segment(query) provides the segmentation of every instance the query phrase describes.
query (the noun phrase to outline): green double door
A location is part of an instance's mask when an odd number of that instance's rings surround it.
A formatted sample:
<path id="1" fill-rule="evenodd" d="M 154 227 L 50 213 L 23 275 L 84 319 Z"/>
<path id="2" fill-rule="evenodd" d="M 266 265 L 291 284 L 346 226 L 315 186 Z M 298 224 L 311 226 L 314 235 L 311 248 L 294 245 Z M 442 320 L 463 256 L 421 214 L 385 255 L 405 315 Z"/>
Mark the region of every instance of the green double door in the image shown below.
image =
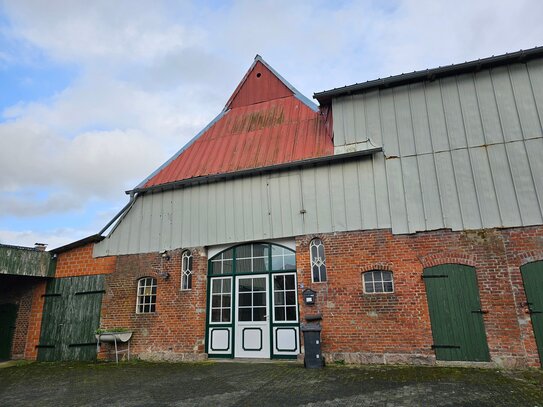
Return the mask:
<path id="1" fill-rule="evenodd" d="M 529 310 L 530 314 L 536 342 L 541 362 L 543 366 L 543 261 L 532 262 L 521 267 L 521 272 Z"/>
<path id="2" fill-rule="evenodd" d="M 6 303 L 8 304 L 0 304 L 0 360 L 8 360 L 11 356 L 11 350 L 12 346 L 18 307 L 16 304 Z"/>
<path id="3" fill-rule="evenodd" d="M 452 361 L 486 361 L 490 360 L 483 319 L 484 310 L 481 309 L 478 287 L 474 268 L 469 266 L 454 264 L 446 264 L 424 269 L 423 278 L 425 282 L 432 330 L 433 342 L 432 347 L 435 351 L 437 360 Z"/>
<path id="4" fill-rule="evenodd" d="M 101 306 L 104 289 L 104 276 L 99 275 L 56 279 L 49 281 L 46 291 L 44 305 L 40 342 L 38 346 L 38 360 L 43 361 L 74 360 L 94 360 L 96 356 L 96 347 L 95 330 L 99 327 Z"/>

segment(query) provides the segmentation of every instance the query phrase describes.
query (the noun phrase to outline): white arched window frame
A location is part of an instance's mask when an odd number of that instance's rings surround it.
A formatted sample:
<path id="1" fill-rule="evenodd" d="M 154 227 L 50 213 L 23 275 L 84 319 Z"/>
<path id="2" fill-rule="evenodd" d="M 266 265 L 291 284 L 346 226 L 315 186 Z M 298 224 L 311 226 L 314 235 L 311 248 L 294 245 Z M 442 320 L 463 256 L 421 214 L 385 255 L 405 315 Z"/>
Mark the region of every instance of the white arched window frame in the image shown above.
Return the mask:
<path id="1" fill-rule="evenodd" d="M 364 272 L 363 276 L 364 294 L 379 294 L 394 293 L 394 288 L 393 274 L 391 271 L 375 270 L 371 270 L 373 271 Z"/>
<path id="2" fill-rule="evenodd" d="M 149 277 L 145 277 L 138 280 L 137 296 L 136 311 L 137 314 L 152 313 L 156 312 L 157 281 L 155 278 Z"/>
<path id="3" fill-rule="evenodd" d="M 312 282 L 323 282 L 327 281 L 326 264 L 324 245 L 321 239 L 317 238 L 310 241 L 310 252 L 311 266 Z"/>
<path id="4" fill-rule="evenodd" d="M 193 257 L 190 251 L 187 250 L 182 253 L 182 257 L 181 262 L 182 260 L 181 286 L 181 290 L 191 290 L 192 288 L 193 261 Z"/>

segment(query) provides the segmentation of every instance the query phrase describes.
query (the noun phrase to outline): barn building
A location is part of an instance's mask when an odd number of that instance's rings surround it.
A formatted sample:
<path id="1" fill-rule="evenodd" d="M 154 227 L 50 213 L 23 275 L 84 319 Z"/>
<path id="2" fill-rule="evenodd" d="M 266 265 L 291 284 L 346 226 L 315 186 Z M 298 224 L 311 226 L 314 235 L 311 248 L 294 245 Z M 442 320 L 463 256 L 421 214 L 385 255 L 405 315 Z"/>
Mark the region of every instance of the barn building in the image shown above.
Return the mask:
<path id="1" fill-rule="evenodd" d="M 543 348 L 543 47 L 514 53 L 356 84 L 314 94 L 318 106 L 302 95 L 258 55 L 225 106 L 224 110 L 180 151 L 131 191 L 129 203 L 103 232 L 55 250 L 56 271 L 37 309 L 44 309 L 37 357 L 42 360 L 95 357 L 94 328 L 124 327 L 133 331 L 132 352 L 145 360 L 196 360 L 206 358 L 298 358 L 304 351 L 300 327 L 308 315 L 321 315 L 323 353 L 330 362 L 430 364 L 461 361 L 512 367 L 540 366 Z M 314 303 L 304 303 L 306 289 L 315 293 Z M 59 320 L 66 329 L 59 335 Z"/>

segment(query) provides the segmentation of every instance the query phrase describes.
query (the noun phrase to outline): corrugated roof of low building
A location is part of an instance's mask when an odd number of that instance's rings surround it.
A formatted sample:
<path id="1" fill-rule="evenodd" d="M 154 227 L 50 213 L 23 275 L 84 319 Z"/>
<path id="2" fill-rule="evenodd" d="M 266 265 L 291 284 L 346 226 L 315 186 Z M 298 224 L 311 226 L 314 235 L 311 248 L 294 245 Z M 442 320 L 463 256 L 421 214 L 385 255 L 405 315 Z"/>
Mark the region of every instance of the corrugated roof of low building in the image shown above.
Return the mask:
<path id="1" fill-rule="evenodd" d="M 258 54 L 254 62 L 228 101 L 224 110 L 210 124 L 175 155 L 136 188 L 143 189 L 155 186 L 198 177 L 221 174 L 326 156 L 333 155 L 333 143 L 331 135 L 331 118 L 318 110 L 317 106 L 302 95 L 267 64 Z"/>

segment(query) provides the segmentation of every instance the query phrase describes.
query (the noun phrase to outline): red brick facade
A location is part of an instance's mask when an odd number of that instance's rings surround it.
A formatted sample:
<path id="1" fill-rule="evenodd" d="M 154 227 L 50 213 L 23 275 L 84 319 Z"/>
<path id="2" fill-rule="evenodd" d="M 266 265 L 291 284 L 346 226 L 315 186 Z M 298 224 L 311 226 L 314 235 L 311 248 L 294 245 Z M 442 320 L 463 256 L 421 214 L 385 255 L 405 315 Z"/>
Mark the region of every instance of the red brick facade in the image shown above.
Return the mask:
<path id="1" fill-rule="evenodd" d="M 299 286 L 317 291 L 316 304 L 311 307 L 303 304 L 302 289 L 299 289 L 300 319 L 303 323 L 305 315 L 319 312 L 323 314 L 322 327 L 323 350 L 328 359 L 359 363 L 435 363 L 435 357 L 432 348 L 432 334 L 424 281 L 421 277 L 425 267 L 451 263 L 469 265 L 475 267 L 482 308 L 488 311 L 483 318 L 492 361 L 504 367 L 540 366 L 520 271 L 520 265 L 543 259 L 543 226 L 456 232 L 444 230 L 406 235 L 394 235 L 388 230 L 377 230 L 300 236 L 296 238 L 296 254 Z M 92 259 L 92 244 L 58 254 L 57 277 L 93 274 L 106 274 L 106 292 L 102 300 L 101 328 L 123 327 L 134 330 L 131 346 L 133 354 L 145 359 L 190 360 L 205 358 L 207 259 L 205 248 L 193 248 L 193 284 L 191 290 L 181 291 L 181 249 L 169 251 L 167 256 L 151 253 Z M 40 328 L 45 282 L 33 290 L 31 311 L 29 317 L 25 358 L 35 358 Z M 363 294 L 362 273 L 372 270 L 389 270 L 394 275 L 394 294 Z M 157 281 L 156 313 L 136 314 L 136 297 L 138 278 L 154 277 Z M 310 272 L 309 243 L 315 237 L 321 238 L 325 246 L 328 282 L 312 283 Z"/>
<path id="2" fill-rule="evenodd" d="M 106 328 L 120 327 L 133 329 L 134 333 L 131 342 L 132 352 L 145 359 L 189 360 L 205 358 L 204 349 L 206 304 L 206 288 L 207 258 L 203 249 L 191 249 L 193 257 L 192 290 L 181 290 L 181 258 L 182 250 L 168 251 L 169 259 L 162 257 L 159 253 L 119 256 L 117 260 L 116 272 L 106 277 L 106 293 L 103 297 L 101 327 Z M 136 314 L 136 296 L 138 280 L 143 277 L 153 277 L 157 279 L 157 304 L 155 313 Z M 167 279 L 161 276 L 164 272 L 170 274 Z"/>
<path id="3" fill-rule="evenodd" d="M 43 313 L 44 299 L 43 295 L 46 291 L 47 281 L 40 281 L 33 289 L 32 297 L 26 341 L 25 350 L 25 359 L 34 360 L 37 358 L 37 346 L 39 342 L 41 330 L 41 326 Z"/>
<path id="4" fill-rule="evenodd" d="M 71 277 L 86 275 L 90 275 L 107 274 L 112 273 L 115 269 L 116 257 L 92 258 L 93 244 L 90 243 L 58 254 L 55 275 L 56 278 Z"/>
<path id="5" fill-rule="evenodd" d="M 490 312 L 483 317 L 492 361 L 505 366 L 539 366 L 539 359 L 529 316 L 519 267 L 528 262 L 543 259 L 543 227 L 539 227 L 453 232 L 446 230 L 394 236 L 387 230 L 366 231 L 319 235 L 325 244 L 328 279 L 327 283 L 311 283 L 309 251 L 309 243 L 314 236 L 305 236 L 297 238 L 297 259 L 299 282 L 317 291 L 317 304 L 313 307 L 301 306 L 301 317 L 320 311 L 323 315 L 323 349 L 330 359 L 341 359 L 349 361 L 391 363 L 397 362 L 432 363 L 435 355 L 431 349 L 432 337 L 424 282 L 421 277 L 424 268 L 440 264 L 455 263 L 475 266 L 482 308 Z M 363 294 L 362 273 L 372 269 L 393 271 L 395 290 L 393 294 Z"/>

